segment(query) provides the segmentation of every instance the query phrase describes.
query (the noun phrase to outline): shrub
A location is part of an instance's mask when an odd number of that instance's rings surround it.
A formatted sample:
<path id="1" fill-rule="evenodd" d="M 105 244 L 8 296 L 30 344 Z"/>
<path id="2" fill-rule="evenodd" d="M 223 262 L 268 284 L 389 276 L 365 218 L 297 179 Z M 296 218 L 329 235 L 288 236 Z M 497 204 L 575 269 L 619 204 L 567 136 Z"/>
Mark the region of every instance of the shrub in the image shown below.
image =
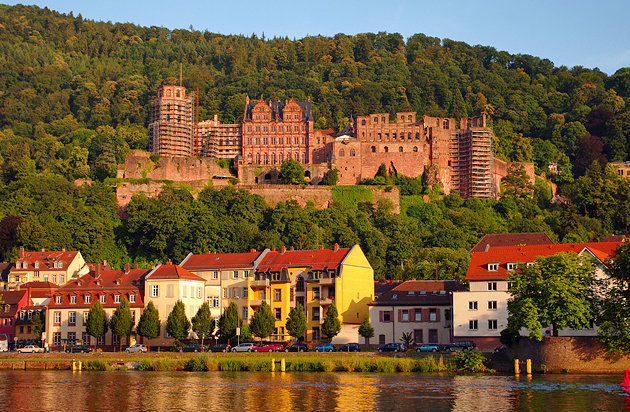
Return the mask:
<path id="1" fill-rule="evenodd" d="M 478 373 L 484 372 L 488 370 L 484 364 L 487 359 L 481 353 L 478 349 L 473 349 L 475 350 L 470 350 L 458 352 L 453 357 L 456 369 L 459 371 Z"/>
<path id="2" fill-rule="evenodd" d="M 111 368 L 105 361 L 101 360 L 93 360 L 87 362 L 84 367 L 85 370 L 96 371 L 106 371 L 111 369 Z"/>
<path id="3" fill-rule="evenodd" d="M 190 371 L 208 371 L 208 366 L 209 356 L 206 354 L 200 354 L 186 362 L 185 370 Z"/>

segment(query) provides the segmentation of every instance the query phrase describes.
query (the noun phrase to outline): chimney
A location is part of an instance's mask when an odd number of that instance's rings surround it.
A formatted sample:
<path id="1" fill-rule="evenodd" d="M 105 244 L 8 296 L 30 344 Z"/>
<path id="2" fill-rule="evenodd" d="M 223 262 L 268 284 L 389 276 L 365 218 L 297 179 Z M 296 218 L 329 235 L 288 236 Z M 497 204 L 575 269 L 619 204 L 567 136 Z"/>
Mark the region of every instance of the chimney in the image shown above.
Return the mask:
<path id="1" fill-rule="evenodd" d="M 273 246 L 271 249 L 272 252 L 275 252 L 276 250 L 275 246 L 274 248 Z"/>
<path id="2" fill-rule="evenodd" d="M 286 247 L 283 246 L 280 250 L 281 254 L 284 254 L 286 251 Z"/>
<path id="3" fill-rule="evenodd" d="M 125 273 L 128 273 L 130 270 L 130 265 L 129 263 L 125 263 L 124 269 Z"/>
<path id="4" fill-rule="evenodd" d="M 99 278 L 101 273 L 102 265 L 101 263 L 97 263 L 96 265 L 95 272 L 95 278 Z"/>
<path id="5" fill-rule="evenodd" d="M 250 251 L 250 253 L 255 253 L 256 251 L 256 249 L 255 248 L 251 248 Z"/>
<path id="6" fill-rule="evenodd" d="M 138 265 L 139 264 L 135 263 L 134 262 L 133 269 L 138 269 Z"/>
<path id="7" fill-rule="evenodd" d="M 22 246 L 20 246 L 19 258 L 22 259 L 24 258 L 24 247 Z"/>
<path id="8" fill-rule="evenodd" d="M 28 287 L 27 292 L 27 305 L 31 306 L 31 287 Z"/>
<path id="9" fill-rule="evenodd" d="M 62 249 L 62 252 L 66 252 L 66 248 L 64 246 Z"/>
<path id="10" fill-rule="evenodd" d="M 45 252 L 45 248 L 41 248 L 41 252 Z"/>
<path id="11" fill-rule="evenodd" d="M 319 249 L 322 250 L 324 249 L 324 246 L 323 245 L 319 245 Z"/>
<path id="12" fill-rule="evenodd" d="M 294 247 L 292 245 L 290 248 L 290 251 L 294 251 Z"/>
<path id="13" fill-rule="evenodd" d="M 18 283 L 15 288 L 16 291 L 20 291 L 20 289 L 21 287 L 19 283 Z"/>
<path id="14" fill-rule="evenodd" d="M 218 122 L 218 116 L 216 113 L 214 116 L 214 121 L 215 123 Z"/>
<path id="15" fill-rule="evenodd" d="M 335 243 L 334 248 L 333 250 L 336 251 L 340 250 L 339 249 L 339 244 Z"/>

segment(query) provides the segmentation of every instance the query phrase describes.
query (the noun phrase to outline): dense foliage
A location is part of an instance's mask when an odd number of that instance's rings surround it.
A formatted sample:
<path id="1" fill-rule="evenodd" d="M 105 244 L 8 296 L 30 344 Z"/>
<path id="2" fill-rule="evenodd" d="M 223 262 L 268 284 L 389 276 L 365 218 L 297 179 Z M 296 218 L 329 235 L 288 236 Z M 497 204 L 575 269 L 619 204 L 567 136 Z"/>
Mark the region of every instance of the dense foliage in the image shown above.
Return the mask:
<path id="1" fill-rule="evenodd" d="M 605 165 L 607 161 L 625 160 L 630 149 L 630 69 L 621 69 L 610 77 L 596 69 L 556 67 L 548 60 L 417 34 L 405 40 L 397 33 L 315 36 L 295 40 L 223 35 L 205 32 L 95 22 L 30 6 L 0 6 L 0 251 L 0 260 L 15 259 L 19 244 L 29 249 L 79 249 L 89 262 L 106 260 L 118 268 L 131 259 L 145 267 L 169 259 L 178 262 L 190 252 L 236 252 L 257 248 L 289 246 L 300 248 L 361 245 L 379 278 L 462 278 L 469 260 L 468 250 L 486 233 L 544 231 L 557 241 L 585 241 L 629 230 L 630 184 Z M 561 198 L 553 205 L 549 187 L 539 179 L 532 189 L 521 184 L 517 170 L 505 183 L 506 194 L 501 201 L 472 199 L 463 201 L 456 195 L 442 196 L 430 175 L 414 179 L 379 172 L 372 183 L 398 186 L 401 191 L 402 215 L 392 214 L 387 204 L 374 206 L 362 202 L 365 192 L 333 189 L 333 197 L 350 199 L 345 206 L 339 202 L 324 210 L 281 203 L 271 209 L 259 197 L 231 190 L 204 189 L 195 201 L 188 191 L 174 188 L 153 199 L 134 197 L 122 219 L 118 216 L 113 187 L 100 183 L 111 177 L 129 149 L 147 149 L 150 106 L 160 83 L 176 83 L 180 62 L 183 66 L 183 83 L 190 91 L 199 86 L 200 120 L 217 114 L 224 123 L 241 120 L 246 95 L 276 100 L 311 98 L 317 128 L 342 128 L 350 116 L 407 110 L 429 115 L 461 117 L 486 113 L 493 127 L 496 156 L 508 160 L 531 161 L 557 184 Z M 93 179 L 95 183 L 76 187 L 74 179 Z M 551 161 L 557 163 L 557 174 L 548 168 Z"/>

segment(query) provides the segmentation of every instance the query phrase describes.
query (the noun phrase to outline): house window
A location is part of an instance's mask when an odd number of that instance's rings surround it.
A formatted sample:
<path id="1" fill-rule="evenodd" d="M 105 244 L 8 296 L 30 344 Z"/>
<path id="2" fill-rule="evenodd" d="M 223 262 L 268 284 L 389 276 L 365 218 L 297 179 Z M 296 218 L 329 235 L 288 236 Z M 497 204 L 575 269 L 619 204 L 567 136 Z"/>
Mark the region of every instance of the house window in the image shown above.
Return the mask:
<path id="1" fill-rule="evenodd" d="M 61 304 L 62 302 L 62 296 L 56 296 L 55 299 L 55 303 L 57 304 Z"/>
<path id="2" fill-rule="evenodd" d="M 130 304 L 131 303 L 135 303 L 136 301 L 136 296 L 135 294 L 131 294 L 129 297 Z"/>
<path id="3" fill-rule="evenodd" d="M 187 287 L 185 286 L 183 286 L 182 291 L 182 297 L 186 298 L 187 296 Z"/>
<path id="4" fill-rule="evenodd" d="M 47 282 L 48 282 L 49 278 L 49 275 L 48 274 L 44 274 L 44 281 Z"/>
<path id="5" fill-rule="evenodd" d="M 490 319 L 489 321 L 488 319 L 488 329 L 491 330 L 497 330 L 497 320 Z"/>
<path id="6" fill-rule="evenodd" d="M 105 335 L 103 335 L 99 337 L 97 339 L 97 345 L 105 345 Z"/>
<path id="7" fill-rule="evenodd" d="M 320 292 L 319 287 L 314 287 L 313 290 L 313 299 L 320 299 Z"/>
<path id="8" fill-rule="evenodd" d="M 76 324 L 76 312 L 73 311 L 68 313 L 68 322 L 70 326 L 75 326 Z"/>
<path id="9" fill-rule="evenodd" d="M 82 344 L 87 346 L 90 345 L 90 338 L 87 332 L 82 332 Z"/>
<path id="10" fill-rule="evenodd" d="M 243 271 L 243 278 L 245 278 L 249 277 L 249 273 L 251 273 L 247 270 Z"/>
<path id="11" fill-rule="evenodd" d="M 84 326 L 87 322 L 88 316 L 89 316 L 89 312 L 85 311 L 84 313 L 83 311 L 83 324 Z"/>
<path id="12" fill-rule="evenodd" d="M 383 314 L 383 322 L 391 322 L 391 311 L 384 311 Z"/>
<path id="13" fill-rule="evenodd" d="M 517 265 L 516 263 L 508 263 L 507 265 L 507 269 L 508 271 L 512 271 L 516 269 Z"/>
<path id="14" fill-rule="evenodd" d="M 421 329 L 417 329 L 413 331 L 414 341 L 415 344 L 419 344 L 423 343 L 423 330 Z"/>
<path id="15" fill-rule="evenodd" d="M 39 271 L 34 271 L 34 278 L 39 278 Z"/>
<path id="16" fill-rule="evenodd" d="M 469 310 L 477 310 L 478 308 L 478 302 L 476 301 L 469 301 Z"/>
<path id="17" fill-rule="evenodd" d="M 447 322 L 451 320 L 451 309 L 445 309 L 444 312 L 444 318 Z"/>
<path id="18" fill-rule="evenodd" d="M 438 321 L 437 320 L 437 309 L 430 309 L 429 312 L 429 321 L 434 322 Z"/>
<path id="19" fill-rule="evenodd" d="M 497 289 L 497 282 L 488 282 L 488 290 L 491 291 L 496 291 Z"/>
<path id="20" fill-rule="evenodd" d="M 402 322 L 409 322 L 409 310 L 405 310 L 407 309 L 403 310 L 402 311 Z"/>
<path id="21" fill-rule="evenodd" d="M 223 292 L 222 295 L 225 300 L 227 297 L 227 288 L 223 288 Z"/>
<path id="22" fill-rule="evenodd" d="M 380 334 L 379 337 L 379 345 L 384 345 L 385 343 L 385 336 L 384 334 Z"/>
<path id="23" fill-rule="evenodd" d="M 274 289 L 274 300 L 277 301 L 281 301 L 281 289 Z"/>
<path id="24" fill-rule="evenodd" d="M 488 301 L 488 309 L 491 310 L 497 310 L 497 301 Z"/>
<path id="25" fill-rule="evenodd" d="M 91 295 L 86 295 L 84 298 L 85 305 L 86 304 L 91 304 Z"/>
<path id="26" fill-rule="evenodd" d="M 117 304 L 121 302 L 121 296 L 119 295 L 115 295 L 114 300 L 115 304 L 116 302 Z"/>
<path id="27" fill-rule="evenodd" d="M 477 330 L 478 328 L 478 320 L 470 320 L 469 323 L 469 330 Z"/>
<path id="28" fill-rule="evenodd" d="M 216 296 L 212 298 L 213 300 L 214 307 L 219 307 L 219 298 L 220 297 Z"/>
<path id="29" fill-rule="evenodd" d="M 488 271 L 494 272 L 498 271 L 498 268 L 499 264 L 497 263 L 489 263 L 488 266 Z"/>
<path id="30" fill-rule="evenodd" d="M 242 315 L 243 319 L 248 319 L 248 306 L 247 308 L 246 306 L 242 308 Z"/>
<path id="31" fill-rule="evenodd" d="M 296 291 L 299 292 L 303 292 L 305 284 L 304 283 L 304 279 L 301 277 L 299 277 L 296 282 Z"/>
<path id="32" fill-rule="evenodd" d="M 56 346 L 61 346 L 61 332 L 54 332 L 53 335 L 53 345 Z"/>
<path id="33" fill-rule="evenodd" d="M 202 298 L 202 289 L 201 287 L 197 287 L 197 298 L 200 299 Z M 244 288 L 244 297 L 246 297 L 246 288 Z"/>
<path id="34" fill-rule="evenodd" d="M 151 292 L 151 297 L 158 297 L 159 295 L 159 285 L 152 285 Z"/>
<path id="35" fill-rule="evenodd" d="M 120 337 L 118 335 L 112 334 L 112 344 L 115 345 L 120 345 Z"/>
<path id="36" fill-rule="evenodd" d="M 428 342 L 431 343 L 437 343 L 438 341 L 438 330 L 436 329 L 429 329 L 428 332 Z"/>
<path id="37" fill-rule="evenodd" d="M 238 271 L 233 271 L 233 278 L 236 279 L 238 278 Z"/>
<path id="38" fill-rule="evenodd" d="M 417 323 L 418 322 L 422 321 L 421 310 L 422 309 L 415 309 L 414 314 L 414 319 Z"/>
<path id="39" fill-rule="evenodd" d="M 55 283 L 57 282 L 57 276 L 58 275 L 54 274 L 52 276 L 52 282 Z"/>
<path id="40" fill-rule="evenodd" d="M 65 283 L 65 275 L 61 274 L 63 275 L 60 275 L 60 283 Z"/>
<path id="41" fill-rule="evenodd" d="M 275 319 L 278 320 L 282 320 L 282 314 L 281 308 L 275 308 Z"/>
<path id="42" fill-rule="evenodd" d="M 71 296 L 70 299 L 70 304 L 76 304 L 77 298 L 76 296 Z"/>
<path id="43" fill-rule="evenodd" d="M 212 279 L 218 279 L 219 275 L 219 272 L 218 271 L 214 271 L 212 275 Z"/>
<path id="44" fill-rule="evenodd" d="M 312 320 L 315 321 L 319 321 L 320 319 L 320 311 L 318 307 L 314 307 L 312 311 Z"/>
<path id="45" fill-rule="evenodd" d="M 174 285 L 172 284 L 167 284 L 166 298 L 167 297 L 174 297 Z"/>
<path id="46" fill-rule="evenodd" d="M 100 302 L 103 304 L 107 303 L 106 302 L 106 295 L 101 295 L 100 298 Z"/>
<path id="47" fill-rule="evenodd" d="M 312 330 L 312 340 L 316 340 L 314 341 L 320 340 L 320 328 L 318 327 L 313 327 Z"/>
<path id="48" fill-rule="evenodd" d="M 56 325 L 60 325 L 61 323 L 61 312 L 57 311 L 55 312 L 54 313 L 54 324 Z"/>

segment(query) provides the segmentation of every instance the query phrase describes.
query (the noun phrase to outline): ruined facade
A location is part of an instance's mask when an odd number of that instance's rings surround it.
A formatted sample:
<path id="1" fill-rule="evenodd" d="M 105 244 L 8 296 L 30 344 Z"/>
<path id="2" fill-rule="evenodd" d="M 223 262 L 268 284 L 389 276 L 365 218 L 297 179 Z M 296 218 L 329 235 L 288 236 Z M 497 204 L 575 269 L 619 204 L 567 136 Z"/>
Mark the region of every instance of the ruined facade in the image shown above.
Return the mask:
<path id="1" fill-rule="evenodd" d="M 199 156 L 221 159 L 233 159 L 241 154 L 242 124 L 238 123 L 232 124 L 224 124 L 218 121 L 218 117 L 216 114 L 213 120 L 208 120 L 198 123 L 197 129 Z"/>
<path id="2" fill-rule="evenodd" d="M 196 154 L 194 137 L 193 108 L 192 98 L 186 96 L 186 89 L 180 86 L 164 85 L 158 88 L 157 97 L 153 101 L 152 119 L 149 128 L 151 151 L 159 155 L 192 156 Z"/>

